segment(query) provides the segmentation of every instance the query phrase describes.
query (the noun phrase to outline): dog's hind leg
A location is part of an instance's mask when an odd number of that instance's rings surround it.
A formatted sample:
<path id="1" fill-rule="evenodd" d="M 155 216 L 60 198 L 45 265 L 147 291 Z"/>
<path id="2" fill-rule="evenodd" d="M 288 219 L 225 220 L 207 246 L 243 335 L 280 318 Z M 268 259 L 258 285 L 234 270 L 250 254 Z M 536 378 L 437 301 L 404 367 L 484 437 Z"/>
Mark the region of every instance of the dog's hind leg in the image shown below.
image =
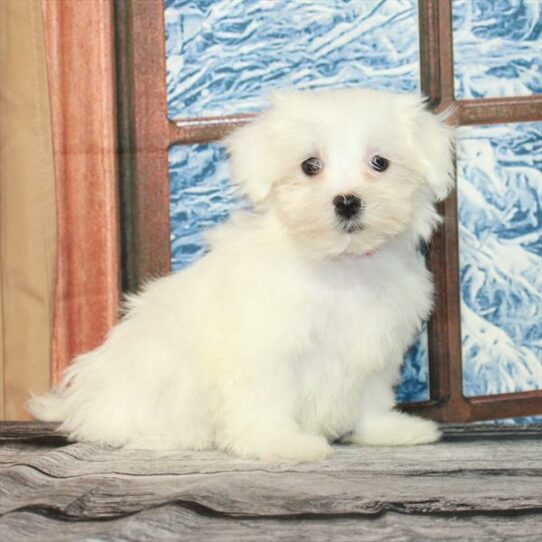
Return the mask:
<path id="1" fill-rule="evenodd" d="M 191 366 L 179 345 L 167 340 L 158 324 L 139 322 L 137 318 L 130 318 L 115 327 L 103 345 L 91 352 L 78 357 L 66 373 L 61 384 L 45 396 L 31 398 L 28 408 L 38 419 L 59 421 L 61 430 L 71 439 L 119 447 L 127 446 L 141 448 L 203 448 L 212 445 L 212 433 L 203 407 L 204 403 Z"/>
<path id="2" fill-rule="evenodd" d="M 213 432 L 208 411 L 208 403 L 203 392 L 190 376 L 190 369 L 186 367 L 181 379 L 173 377 L 164 385 L 162 391 L 156 396 L 156 400 L 140 422 L 138 429 L 125 445 L 126 448 L 163 450 L 184 449 L 200 450 L 212 448 L 214 444 Z"/>

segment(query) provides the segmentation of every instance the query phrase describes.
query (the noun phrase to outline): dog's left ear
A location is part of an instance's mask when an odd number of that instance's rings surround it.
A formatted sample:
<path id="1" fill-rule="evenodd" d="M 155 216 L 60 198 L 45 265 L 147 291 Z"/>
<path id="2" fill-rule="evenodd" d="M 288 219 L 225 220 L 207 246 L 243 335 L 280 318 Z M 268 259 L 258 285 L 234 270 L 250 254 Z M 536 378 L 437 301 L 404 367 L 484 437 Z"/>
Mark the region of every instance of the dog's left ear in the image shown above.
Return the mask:
<path id="1" fill-rule="evenodd" d="M 275 166 L 269 158 L 269 142 L 270 138 L 266 119 L 269 113 L 262 113 L 248 124 L 234 131 L 225 141 L 230 160 L 230 166 L 233 182 L 238 185 L 242 193 L 254 203 L 262 202 L 269 195 L 276 173 Z"/>
<path id="2" fill-rule="evenodd" d="M 423 108 L 418 111 L 416 118 L 416 141 L 421 157 L 426 179 L 434 195 L 437 202 L 445 199 L 453 187 L 453 175 L 454 169 L 453 148 L 455 140 L 455 128 L 446 122 L 454 111 L 449 109 L 439 114 L 434 114 Z"/>

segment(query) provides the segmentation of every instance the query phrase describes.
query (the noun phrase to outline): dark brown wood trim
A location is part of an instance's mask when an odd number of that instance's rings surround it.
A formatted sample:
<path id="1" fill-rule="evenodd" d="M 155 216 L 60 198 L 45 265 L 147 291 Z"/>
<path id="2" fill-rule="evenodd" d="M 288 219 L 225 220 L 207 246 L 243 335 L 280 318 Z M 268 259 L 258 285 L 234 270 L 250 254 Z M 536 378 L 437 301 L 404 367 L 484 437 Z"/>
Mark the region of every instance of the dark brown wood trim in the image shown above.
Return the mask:
<path id="1" fill-rule="evenodd" d="M 451 0 L 418 0 L 419 24 L 420 72 L 420 80 L 421 92 L 428 97 L 430 106 L 437 111 L 445 108 L 453 102 L 454 91 L 453 70 L 452 15 Z"/>
<path id="2" fill-rule="evenodd" d="M 502 98 L 483 99 L 475 100 L 463 100 L 457 102 L 458 108 L 455 117 L 459 125 L 501 124 L 501 123 L 542 121 L 542 95 L 533 95 L 531 96 Z"/>
<path id="3" fill-rule="evenodd" d="M 121 269 L 121 284 L 123 292 L 132 292 L 138 289 L 137 271 L 138 267 L 137 262 L 138 253 L 137 240 L 135 236 L 135 215 L 136 211 L 135 202 L 135 178 L 136 158 L 134 138 L 134 127 L 136 120 L 133 116 L 132 89 L 133 57 L 133 48 L 131 24 L 128 13 L 129 6 L 128 2 L 122 0 L 114 2 L 116 78 L 118 142 L 119 207 L 120 227 Z"/>
<path id="4" fill-rule="evenodd" d="M 119 98 L 119 124 L 124 129 L 120 142 L 121 152 L 120 159 L 121 187 L 123 214 L 123 284 L 126 291 L 137 290 L 145 280 L 166 274 L 170 271 L 169 176 L 168 168 L 169 124 L 167 117 L 167 104 L 164 26 L 164 6 L 162 0 L 118 0 L 115 4 L 117 59 L 120 75 L 117 87 Z"/>
<path id="5" fill-rule="evenodd" d="M 542 415 L 542 390 L 529 391 L 473 397 L 457 397 L 453 400 L 432 401 L 412 403 L 401 405 L 401 410 L 410 413 L 416 414 L 445 423 L 464 423 L 478 421 L 485 421 L 518 417 Z"/>
<path id="6" fill-rule="evenodd" d="M 54 382 L 76 355 L 94 348 L 100 344 L 117 319 L 120 283 L 119 278 L 118 202 L 117 181 L 115 103 L 112 2 L 51 2 L 44 0 L 42 4 L 47 48 L 47 57 L 57 192 L 58 232 L 58 259 L 54 322 L 52 375 Z"/>
<path id="7" fill-rule="evenodd" d="M 495 395 L 472 397 L 466 399 L 466 402 L 469 406 L 469 417 L 464 420 L 469 421 L 489 420 L 501 418 L 542 415 L 542 390 L 530 391 Z"/>
<path id="8" fill-rule="evenodd" d="M 460 411 L 465 408 L 463 400 L 462 350 L 460 314 L 460 292 L 457 208 L 457 194 L 455 190 L 442 205 L 442 214 L 444 222 L 429 252 L 429 263 L 434 275 L 436 287 L 436 308 L 429 325 L 430 398 L 442 401 L 442 421 L 453 421 L 452 411 Z M 431 371 L 436 375 L 432 378 Z"/>
<path id="9" fill-rule="evenodd" d="M 462 100 L 454 102 L 447 100 L 438 102 L 440 110 L 454 104 L 457 108 L 450 121 L 458 125 L 471 125 L 542 121 L 542 95 L 532 95 L 534 96 L 472 100 Z M 233 130 L 254 118 L 253 114 L 241 114 L 232 116 L 174 119 L 169 122 L 169 145 L 184 144 L 205 143 L 221 139 Z M 430 103 L 437 103 L 435 99 L 430 99 Z"/>
<path id="10" fill-rule="evenodd" d="M 444 223 L 434 237 L 428 255 L 428 264 L 434 275 L 436 287 L 435 300 L 436 308 L 428 326 L 429 382 L 431 402 L 426 405 L 426 409 L 437 410 L 443 416 L 442 408 L 457 408 L 461 403 L 462 378 L 461 373 L 461 353 L 459 279 L 457 225 L 457 197 L 455 192 L 441 205 L 439 210 L 444 218 Z M 453 51 L 451 21 L 451 0 L 419 0 L 419 7 L 421 92 L 428 97 L 430 106 L 436 110 L 442 110 L 453 103 Z M 412 405 L 406 408 L 419 410 L 425 407 Z"/>
<path id="11" fill-rule="evenodd" d="M 204 143 L 221 139 L 233 130 L 254 118 L 253 114 L 241 114 L 241 115 L 217 117 L 209 117 L 189 119 L 175 119 L 169 122 L 169 145 L 177 144 L 196 143 Z"/>
<path id="12" fill-rule="evenodd" d="M 430 105 L 434 106 L 442 101 L 441 81 L 440 72 L 441 68 L 439 50 L 440 49 L 438 24 L 439 10 L 438 0 L 418 0 L 419 28 L 419 53 L 421 88 L 421 92 L 428 97 Z"/>

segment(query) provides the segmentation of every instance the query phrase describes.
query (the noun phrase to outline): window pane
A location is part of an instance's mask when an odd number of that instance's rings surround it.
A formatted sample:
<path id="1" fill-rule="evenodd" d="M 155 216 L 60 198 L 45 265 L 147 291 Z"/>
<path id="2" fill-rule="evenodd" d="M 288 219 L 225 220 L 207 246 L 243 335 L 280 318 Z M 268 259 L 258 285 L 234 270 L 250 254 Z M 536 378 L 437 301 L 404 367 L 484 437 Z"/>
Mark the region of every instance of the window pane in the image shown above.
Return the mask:
<path id="1" fill-rule="evenodd" d="M 219 144 L 200 144 L 185 146 L 173 146 L 169 152 L 170 180 L 170 208 L 172 255 L 172 269 L 176 271 L 194 262 L 206 252 L 204 234 L 204 230 L 223 222 L 232 211 L 243 206 L 243 202 L 236 197 L 235 189 L 230 185 L 225 152 Z"/>
<path id="2" fill-rule="evenodd" d="M 464 393 L 469 396 L 511 392 L 542 388 L 542 233 L 541 229 L 542 207 L 542 123 L 523 124 L 460 128 L 459 132 L 458 151 L 458 183 L 461 285 L 461 312 L 463 343 Z"/>
<path id="3" fill-rule="evenodd" d="M 409 402 L 424 401 L 429 399 L 428 366 L 428 356 L 427 343 L 428 339 L 426 327 L 424 328 L 407 353 L 405 357 L 405 362 L 402 368 L 401 377 L 401 382 L 396 391 L 396 397 L 398 402 L 404 403 Z"/>
<path id="4" fill-rule="evenodd" d="M 287 86 L 303 89 L 362 86 L 399 91 L 414 91 L 418 89 L 418 41 L 417 0 L 238 0 L 165 0 L 168 105 L 170 118 L 219 115 L 254 111 L 262 107 L 265 92 L 274 87 Z"/>
<path id="5" fill-rule="evenodd" d="M 464 99 L 530 95 L 542 92 L 542 0 L 453 0 L 453 24 L 455 84 L 455 94 L 457 98 Z"/>

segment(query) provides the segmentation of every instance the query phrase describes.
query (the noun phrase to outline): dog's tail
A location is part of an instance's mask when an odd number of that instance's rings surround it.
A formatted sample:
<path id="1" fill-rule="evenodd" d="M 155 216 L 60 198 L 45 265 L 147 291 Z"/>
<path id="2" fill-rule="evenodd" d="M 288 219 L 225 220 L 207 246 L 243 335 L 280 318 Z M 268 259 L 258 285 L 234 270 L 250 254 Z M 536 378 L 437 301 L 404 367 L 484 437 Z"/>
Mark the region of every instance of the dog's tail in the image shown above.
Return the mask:
<path id="1" fill-rule="evenodd" d="M 41 421 L 52 422 L 64 422 L 69 415 L 70 405 L 70 391 L 72 387 L 72 383 L 79 364 L 72 364 L 64 373 L 60 382 L 53 387 L 49 392 L 43 395 L 36 395 L 30 392 L 30 397 L 25 406 L 28 411 L 37 419 Z M 75 361 L 89 357 L 88 354 L 80 356 Z"/>
<path id="2" fill-rule="evenodd" d="M 27 410 L 38 420 L 50 422 L 61 422 L 65 420 L 67 413 L 67 402 L 63 396 L 64 389 L 60 387 L 52 390 L 46 394 L 41 396 L 37 396 L 31 393 L 31 396 L 26 405 Z"/>

